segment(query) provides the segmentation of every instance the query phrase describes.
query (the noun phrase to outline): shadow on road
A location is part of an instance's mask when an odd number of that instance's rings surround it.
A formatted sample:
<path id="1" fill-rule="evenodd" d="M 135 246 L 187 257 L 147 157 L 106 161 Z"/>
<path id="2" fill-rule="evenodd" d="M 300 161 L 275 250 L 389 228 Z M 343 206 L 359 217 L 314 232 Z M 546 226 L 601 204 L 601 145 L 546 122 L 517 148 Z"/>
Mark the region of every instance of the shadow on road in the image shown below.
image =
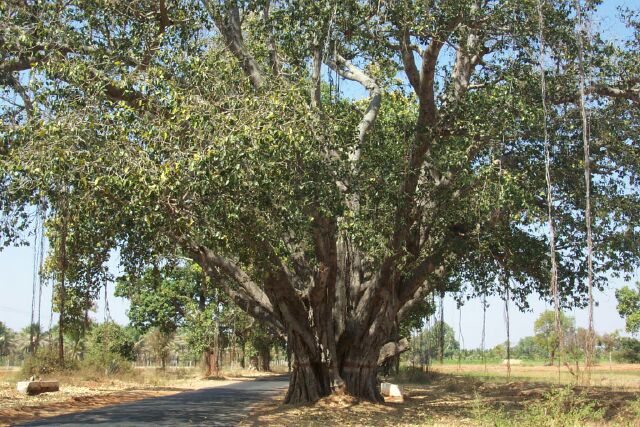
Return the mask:
<path id="1" fill-rule="evenodd" d="M 245 381 L 230 385 L 183 392 L 170 396 L 145 399 L 130 403 L 114 405 L 79 413 L 51 417 L 22 424 L 19 426 L 41 426 L 62 425 L 66 426 L 103 425 L 133 426 L 146 425 L 204 425 L 225 426 L 234 425 L 246 417 L 252 405 L 280 394 L 288 386 L 288 377 L 271 377 L 267 380 L 253 381 Z"/>

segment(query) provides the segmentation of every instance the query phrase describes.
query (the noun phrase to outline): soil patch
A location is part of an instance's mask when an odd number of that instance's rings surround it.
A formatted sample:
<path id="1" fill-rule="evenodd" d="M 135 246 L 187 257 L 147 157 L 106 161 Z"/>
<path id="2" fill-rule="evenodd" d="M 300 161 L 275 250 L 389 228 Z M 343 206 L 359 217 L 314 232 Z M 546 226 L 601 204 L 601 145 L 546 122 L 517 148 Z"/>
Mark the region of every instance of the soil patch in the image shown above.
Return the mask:
<path id="1" fill-rule="evenodd" d="M 334 425 L 347 426 L 475 426 L 482 425 L 477 418 L 478 411 L 497 410 L 516 413 L 531 403 L 540 401 L 541 397 L 559 386 L 546 382 L 514 381 L 488 381 L 462 375 L 442 374 L 433 374 L 422 384 L 404 384 L 409 399 L 402 403 L 373 404 L 350 397 L 328 397 L 312 405 L 282 405 L 283 397 L 256 406 L 248 419 L 243 422 L 242 426 L 277 425 L 320 426 Z M 604 411 L 603 424 L 640 426 L 640 420 L 634 409 L 639 395 L 637 391 L 620 390 L 609 387 L 572 387 L 575 393 L 582 393 Z"/>

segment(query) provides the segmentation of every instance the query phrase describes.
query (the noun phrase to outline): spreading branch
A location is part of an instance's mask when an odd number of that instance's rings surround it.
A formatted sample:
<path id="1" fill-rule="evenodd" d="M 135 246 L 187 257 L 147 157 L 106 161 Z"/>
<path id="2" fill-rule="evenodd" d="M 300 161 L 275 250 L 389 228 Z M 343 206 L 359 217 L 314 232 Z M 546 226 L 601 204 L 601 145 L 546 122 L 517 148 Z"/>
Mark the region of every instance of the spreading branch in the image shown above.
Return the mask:
<path id="1" fill-rule="evenodd" d="M 215 6 L 208 0 L 202 0 L 203 4 L 209 12 L 217 27 L 224 39 L 228 48 L 240 63 L 241 67 L 255 89 L 260 89 L 265 85 L 266 81 L 265 76 L 259 64 L 247 48 L 244 42 L 244 38 L 242 32 L 239 8 L 236 1 L 225 2 L 224 7 L 228 9 L 224 15 L 219 8 Z"/>

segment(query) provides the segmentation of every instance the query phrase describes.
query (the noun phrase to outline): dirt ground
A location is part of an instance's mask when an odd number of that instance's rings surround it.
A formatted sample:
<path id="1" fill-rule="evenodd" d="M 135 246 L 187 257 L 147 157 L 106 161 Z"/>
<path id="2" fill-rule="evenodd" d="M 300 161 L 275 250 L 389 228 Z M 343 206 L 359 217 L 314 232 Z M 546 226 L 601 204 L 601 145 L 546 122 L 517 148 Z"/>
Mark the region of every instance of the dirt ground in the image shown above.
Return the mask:
<path id="1" fill-rule="evenodd" d="M 479 411 L 485 414 L 497 408 L 504 413 L 517 414 L 532 403 L 539 402 L 545 393 L 570 381 L 572 376 L 564 371 L 559 383 L 557 368 L 541 366 L 512 366 L 511 379 L 506 378 L 506 366 L 488 364 L 486 372 L 483 365 L 443 365 L 434 367 L 431 373 L 418 372 L 391 380 L 404 385 L 408 399 L 402 403 L 371 404 L 346 396 L 332 396 L 310 406 L 296 406 L 282 405 L 282 397 L 258 405 L 242 425 L 315 426 L 475 426 L 483 424 L 477 419 Z M 199 379 L 195 371 L 182 371 L 159 373 L 154 370 L 144 370 L 128 379 L 82 379 L 75 376 L 60 377 L 61 391 L 33 396 L 20 395 L 15 389 L 16 372 L 0 370 L 0 425 L 75 412 L 152 397 L 171 395 L 182 391 L 233 383 L 265 375 L 254 372 L 227 372 L 224 379 Z M 602 420 L 594 425 L 615 425 L 640 427 L 640 365 L 606 365 L 593 368 L 591 387 L 573 386 L 575 393 L 582 393 L 603 412 Z"/>
<path id="2" fill-rule="evenodd" d="M 491 411 L 497 410 L 502 414 L 517 414 L 533 403 L 540 402 L 545 394 L 558 387 L 567 387 L 554 381 L 509 380 L 489 375 L 481 379 L 475 375 L 485 372 L 483 366 L 469 365 L 461 367 L 460 373 L 455 373 L 457 366 L 438 367 L 445 371 L 453 370 L 455 372 L 426 374 L 415 380 L 397 378 L 397 382 L 403 384 L 408 398 L 404 403 L 387 403 L 380 405 L 362 402 L 350 397 L 328 397 L 311 406 L 293 406 L 281 404 L 281 400 L 268 402 L 255 409 L 242 426 L 276 425 L 315 426 L 468 426 L 487 425 L 487 413 L 491 424 Z M 602 410 L 602 419 L 591 425 L 615 425 L 640 427 L 640 365 L 617 365 L 617 369 L 626 380 L 623 387 L 594 386 L 590 387 L 574 386 L 572 391 L 593 403 L 595 410 Z M 550 378 L 557 378 L 557 368 L 522 366 L 512 372 Z M 495 374 L 506 368 L 496 365 L 491 367 Z M 478 419 L 480 413 L 485 417 Z"/>
<path id="3" fill-rule="evenodd" d="M 60 391 L 33 396 L 28 396 L 17 392 L 16 387 L 17 371 L 13 369 L 0 369 L 0 427 L 33 419 L 48 417 L 78 412 L 110 405 L 135 401 L 153 397 L 166 396 L 189 390 L 194 390 L 206 387 L 229 385 L 241 381 L 251 380 L 256 377 L 268 375 L 256 372 L 244 371 L 235 371 L 221 377 L 213 379 L 199 378 L 196 371 L 180 372 L 180 376 L 174 372 L 156 373 L 154 369 L 139 372 L 129 377 L 109 379 L 104 378 L 86 379 L 72 375 L 58 375 L 56 379 L 60 380 Z"/>

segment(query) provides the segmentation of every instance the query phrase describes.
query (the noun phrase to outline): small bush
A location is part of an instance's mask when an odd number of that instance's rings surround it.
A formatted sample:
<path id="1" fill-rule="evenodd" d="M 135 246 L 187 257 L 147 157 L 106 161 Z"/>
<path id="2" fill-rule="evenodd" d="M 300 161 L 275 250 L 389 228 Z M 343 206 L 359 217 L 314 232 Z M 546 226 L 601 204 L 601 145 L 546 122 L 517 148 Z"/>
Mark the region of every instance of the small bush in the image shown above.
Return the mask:
<path id="1" fill-rule="evenodd" d="M 81 369 L 99 375 L 111 376 L 128 373 L 133 370 L 131 363 L 120 355 L 112 352 L 104 352 L 92 351 L 87 354 L 85 358 L 81 363 Z"/>
<path id="2" fill-rule="evenodd" d="M 629 411 L 631 416 L 635 418 L 636 420 L 640 421 L 640 397 L 637 398 L 637 399 L 629 403 L 628 407 L 628 411 Z"/>
<path id="3" fill-rule="evenodd" d="M 601 420 L 604 415 L 604 409 L 596 409 L 595 402 L 591 401 L 583 394 L 577 394 L 569 387 L 556 389 L 545 394 L 542 401 L 533 403 L 527 407 L 523 414 L 523 422 L 519 425 L 528 426 L 535 426 L 546 425 L 556 427 L 567 427 L 584 425 L 587 422 L 593 422 Z"/>
<path id="4" fill-rule="evenodd" d="M 77 366 L 75 361 L 65 360 L 65 366 L 60 366 L 57 347 L 42 347 L 33 355 L 29 355 L 24 361 L 21 372 L 24 377 L 47 375 L 52 373 L 76 368 Z"/>
<path id="5" fill-rule="evenodd" d="M 613 353 L 613 358 L 616 362 L 623 363 L 640 363 L 640 340 L 628 337 L 619 337 L 619 349 Z"/>
<path id="6" fill-rule="evenodd" d="M 497 427 L 513 427 L 511 426 L 534 427 L 544 426 L 551 427 L 568 427 L 581 426 L 587 423 L 600 421 L 604 415 L 604 409 L 597 409 L 595 403 L 589 400 L 582 394 L 577 394 L 570 387 L 555 389 L 547 393 L 538 401 L 529 404 L 519 413 L 510 413 L 502 408 L 485 407 L 477 396 L 471 412 L 481 425 L 489 425 Z"/>

